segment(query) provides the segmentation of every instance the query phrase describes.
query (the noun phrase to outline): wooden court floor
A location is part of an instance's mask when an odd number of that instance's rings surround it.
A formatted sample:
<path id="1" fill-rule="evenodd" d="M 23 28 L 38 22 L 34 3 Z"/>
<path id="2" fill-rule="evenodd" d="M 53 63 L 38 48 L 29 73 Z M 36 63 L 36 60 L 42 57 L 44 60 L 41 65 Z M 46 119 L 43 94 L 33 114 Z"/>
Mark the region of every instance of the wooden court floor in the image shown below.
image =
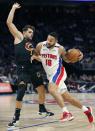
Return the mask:
<path id="1" fill-rule="evenodd" d="M 55 114 L 54 116 L 50 117 L 39 116 L 37 112 L 38 112 L 37 94 L 32 94 L 28 95 L 25 95 L 22 109 L 20 122 L 20 126 L 12 129 L 8 129 L 7 126 L 7 125 L 12 119 L 15 107 L 15 95 L 0 95 L 0 131 L 37 131 L 95 131 L 95 129 L 94 124 L 89 124 L 89 123 L 86 117 L 81 110 L 80 110 L 75 107 L 74 107 L 67 103 L 65 103 L 69 110 L 71 111 L 75 118 L 73 121 L 66 122 L 62 123 L 58 120 L 60 116 L 61 112 L 61 110 L 56 103 L 56 101 L 48 94 L 47 93 L 46 103 L 47 109 L 48 109 L 54 112 Z M 84 105 L 88 105 L 92 106 L 93 110 L 93 114 L 95 115 L 95 94 L 75 94 L 75 93 L 71 95 L 73 95 L 81 101 Z"/>

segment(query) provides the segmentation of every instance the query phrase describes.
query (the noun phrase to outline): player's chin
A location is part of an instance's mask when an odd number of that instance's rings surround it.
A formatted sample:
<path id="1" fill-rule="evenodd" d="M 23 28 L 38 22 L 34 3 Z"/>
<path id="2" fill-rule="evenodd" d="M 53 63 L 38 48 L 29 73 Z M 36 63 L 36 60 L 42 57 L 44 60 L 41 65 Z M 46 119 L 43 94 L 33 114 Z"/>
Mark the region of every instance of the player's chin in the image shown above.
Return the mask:
<path id="1" fill-rule="evenodd" d="M 32 40 L 32 37 L 28 38 L 31 40 Z"/>
<path id="2" fill-rule="evenodd" d="M 32 35 L 28 38 L 31 40 L 32 40 L 33 36 Z"/>

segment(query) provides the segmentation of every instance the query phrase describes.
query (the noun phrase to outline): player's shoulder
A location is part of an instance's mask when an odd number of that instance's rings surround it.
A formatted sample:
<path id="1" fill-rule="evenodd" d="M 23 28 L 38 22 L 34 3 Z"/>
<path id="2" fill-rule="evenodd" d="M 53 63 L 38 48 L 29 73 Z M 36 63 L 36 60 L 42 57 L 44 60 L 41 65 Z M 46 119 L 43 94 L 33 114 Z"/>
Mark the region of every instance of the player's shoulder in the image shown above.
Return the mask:
<path id="1" fill-rule="evenodd" d="M 60 44 L 58 42 L 57 44 L 56 42 L 55 47 L 60 48 Z"/>
<path id="2" fill-rule="evenodd" d="M 47 45 L 47 41 L 42 41 L 44 42 L 41 42 L 43 46 L 46 46 Z"/>
<path id="3" fill-rule="evenodd" d="M 21 34 L 18 39 L 18 37 L 15 37 L 14 40 L 14 45 L 17 45 L 21 43 L 24 39 L 24 37 L 22 33 Z"/>
<path id="4" fill-rule="evenodd" d="M 38 47 L 42 45 L 42 42 L 40 42 L 35 46 Z"/>
<path id="5" fill-rule="evenodd" d="M 61 44 L 57 43 L 56 44 L 55 46 L 59 48 L 61 50 L 65 49 L 64 48 Z"/>
<path id="6" fill-rule="evenodd" d="M 36 46 L 36 49 L 42 50 L 41 49 L 43 46 L 43 44 L 44 46 L 46 42 L 45 41 L 41 41 L 43 42 L 39 42 Z"/>
<path id="7" fill-rule="evenodd" d="M 59 44 L 60 45 L 59 48 L 59 52 L 60 56 L 63 52 L 65 53 L 66 52 L 64 46 Z"/>
<path id="8" fill-rule="evenodd" d="M 36 45 L 45 45 L 46 43 L 46 41 L 41 41 L 43 42 L 40 42 Z"/>

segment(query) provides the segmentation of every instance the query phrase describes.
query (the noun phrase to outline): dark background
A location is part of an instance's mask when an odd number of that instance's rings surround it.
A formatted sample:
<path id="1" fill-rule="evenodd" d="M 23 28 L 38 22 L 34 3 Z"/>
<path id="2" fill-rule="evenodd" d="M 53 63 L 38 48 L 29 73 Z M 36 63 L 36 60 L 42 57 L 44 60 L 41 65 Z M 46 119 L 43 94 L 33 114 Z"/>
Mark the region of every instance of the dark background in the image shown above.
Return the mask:
<path id="1" fill-rule="evenodd" d="M 35 34 L 33 40 L 35 44 L 35 46 L 38 42 L 46 40 L 46 35 L 52 31 L 56 31 L 58 33 L 59 39 L 59 43 L 64 46 L 66 50 L 72 48 L 78 48 L 82 51 L 84 55 L 84 59 L 82 61 L 78 62 L 75 64 L 67 64 L 63 62 L 66 68 L 68 75 L 68 79 L 73 80 L 77 80 L 91 82 L 95 82 L 95 3 L 93 2 L 81 2 L 57 0 L 20 0 L 16 2 L 19 2 L 21 4 L 22 8 L 17 10 L 15 14 L 14 22 L 17 27 L 20 31 L 26 24 L 30 24 L 35 26 L 36 29 Z M 14 54 L 14 50 L 13 39 L 7 28 L 6 24 L 6 20 L 13 3 L 17 1 L 14 0 L 0 0 L 0 70 L 3 74 L 8 75 L 15 67 Z"/>

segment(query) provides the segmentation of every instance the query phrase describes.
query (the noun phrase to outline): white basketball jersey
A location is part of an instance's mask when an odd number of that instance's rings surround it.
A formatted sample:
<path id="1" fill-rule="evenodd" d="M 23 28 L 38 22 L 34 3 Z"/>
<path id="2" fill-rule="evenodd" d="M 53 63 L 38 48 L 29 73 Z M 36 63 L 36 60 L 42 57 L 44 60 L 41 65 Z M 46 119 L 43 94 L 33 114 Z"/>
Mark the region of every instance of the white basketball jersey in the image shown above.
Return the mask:
<path id="1" fill-rule="evenodd" d="M 49 81 L 49 83 L 55 83 L 58 87 L 58 92 L 63 93 L 68 90 L 67 89 L 67 88 L 64 82 L 66 79 L 67 75 L 65 69 L 62 64 L 62 60 L 59 54 L 59 48 L 61 45 L 57 43 L 55 45 L 52 49 L 47 48 L 47 44 L 46 44 L 47 42 L 45 41 L 43 42 L 42 43 L 42 47 L 40 53 L 41 57 L 41 61 L 47 75 L 47 77 Z"/>
<path id="2" fill-rule="evenodd" d="M 42 64 L 45 70 L 48 77 L 51 77 L 49 76 L 53 75 L 61 69 L 62 65 L 62 59 L 60 57 L 59 52 L 59 48 L 61 45 L 57 43 L 55 45 L 52 49 L 47 48 L 47 44 L 46 43 L 48 42 L 45 41 L 43 42 L 42 43 L 42 47 L 40 52 Z"/>

